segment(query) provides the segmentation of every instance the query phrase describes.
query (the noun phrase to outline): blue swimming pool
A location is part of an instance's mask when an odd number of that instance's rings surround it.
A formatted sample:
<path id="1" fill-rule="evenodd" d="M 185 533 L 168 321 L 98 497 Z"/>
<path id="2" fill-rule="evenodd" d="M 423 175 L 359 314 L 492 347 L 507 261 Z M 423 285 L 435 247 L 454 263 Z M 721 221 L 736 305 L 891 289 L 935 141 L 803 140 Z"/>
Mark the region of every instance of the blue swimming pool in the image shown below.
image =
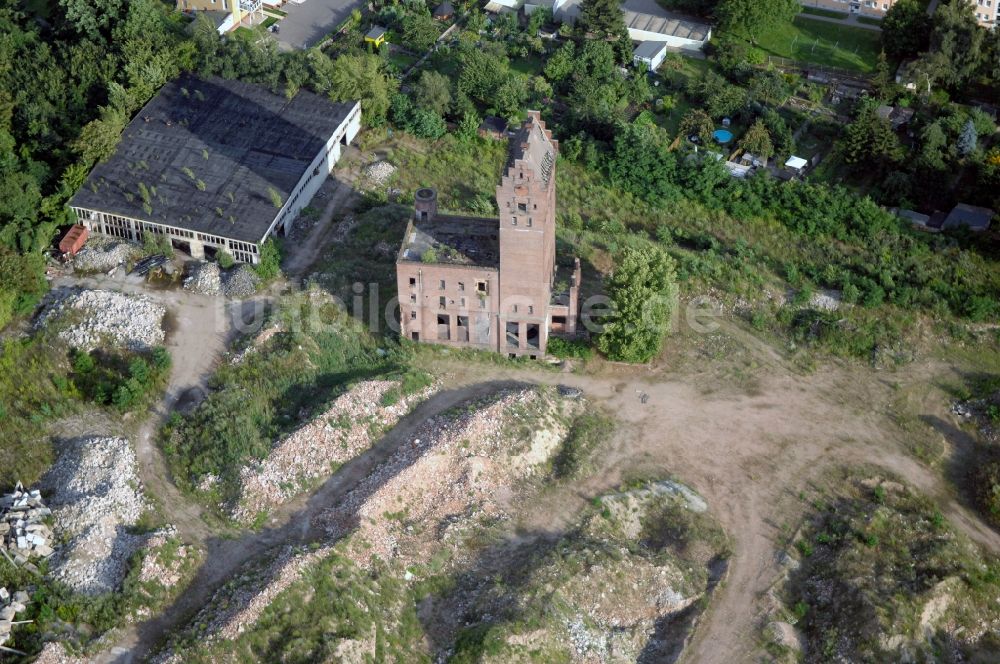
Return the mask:
<path id="1" fill-rule="evenodd" d="M 718 129 L 713 132 L 713 136 L 714 140 L 720 144 L 726 144 L 730 142 L 733 138 L 733 133 L 727 129 Z"/>

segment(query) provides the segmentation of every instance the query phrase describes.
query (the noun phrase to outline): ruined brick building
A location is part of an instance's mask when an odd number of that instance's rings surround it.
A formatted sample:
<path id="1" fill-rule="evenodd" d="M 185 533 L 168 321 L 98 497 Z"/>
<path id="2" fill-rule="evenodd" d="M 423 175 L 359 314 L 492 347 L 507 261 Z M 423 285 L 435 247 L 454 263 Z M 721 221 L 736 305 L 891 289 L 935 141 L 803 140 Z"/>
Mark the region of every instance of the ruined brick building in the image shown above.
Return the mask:
<path id="1" fill-rule="evenodd" d="M 555 233 L 557 144 L 536 111 L 532 112 L 511 140 L 509 153 L 496 196 L 500 219 L 491 219 L 438 214 L 436 191 L 427 188 L 416 191 L 414 216 L 409 222 L 397 262 L 397 282 L 402 334 L 412 340 L 491 350 L 514 356 L 540 357 L 545 354 L 550 333 L 576 334 L 580 269 L 578 260 L 561 275 L 557 274 Z"/>

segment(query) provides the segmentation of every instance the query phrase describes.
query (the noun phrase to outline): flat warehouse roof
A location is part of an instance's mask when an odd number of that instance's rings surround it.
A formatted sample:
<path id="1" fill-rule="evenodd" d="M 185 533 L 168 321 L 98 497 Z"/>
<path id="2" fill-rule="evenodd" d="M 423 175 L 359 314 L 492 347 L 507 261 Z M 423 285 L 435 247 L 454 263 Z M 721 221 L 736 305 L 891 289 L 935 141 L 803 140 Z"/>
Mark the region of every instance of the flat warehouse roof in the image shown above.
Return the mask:
<path id="1" fill-rule="evenodd" d="M 312 162 L 355 106 L 355 102 L 335 103 L 308 92 L 300 92 L 291 100 L 255 85 L 213 77 L 201 78 L 186 74 L 164 86 L 127 126 L 113 156 L 95 167 L 80 190 L 71 198 L 70 205 L 253 243 L 259 242 L 278 214 L 268 190 L 272 189 L 285 201 Z"/>
<path id="2" fill-rule="evenodd" d="M 640 13 L 630 10 L 625 12 L 625 22 L 628 29 L 661 34 L 694 41 L 705 41 L 709 35 L 710 29 L 709 25 L 677 17 L 671 17 L 655 16 L 651 14 Z"/>

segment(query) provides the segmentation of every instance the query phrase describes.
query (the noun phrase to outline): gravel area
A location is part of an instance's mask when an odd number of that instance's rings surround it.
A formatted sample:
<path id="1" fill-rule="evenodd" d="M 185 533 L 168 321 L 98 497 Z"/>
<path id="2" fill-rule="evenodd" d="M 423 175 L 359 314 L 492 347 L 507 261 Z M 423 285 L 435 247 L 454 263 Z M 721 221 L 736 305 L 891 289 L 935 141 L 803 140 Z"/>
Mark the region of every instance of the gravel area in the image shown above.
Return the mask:
<path id="1" fill-rule="evenodd" d="M 223 292 L 227 297 L 239 299 L 250 297 L 256 293 L 260 283 L 260 279 L 250 266 L 245 264 L 242 264 L 225 273 L 222 278 L 222 288 Z"/>
<path id="2" fill-rule="evenodd" d="M 265 460 L 243 468 L 241 472 L 242 495 L 231 515 L 237 522 L 251 524 L 257 515 L 291 498 L 319 478 L 328 476 L 340 465 L 366 450 L 416 404 L 432 394 L 437 387 L 430 387 L 388 406 L 381 405 L 386 392 L 399 387 L 399 381 L 363 381 L 336 399 L 327 411 L 276 444 Z"/>
<path id="3" fill-rule="evenodd" d="M 82 272 L 107 272 L 124 263 L 141 255 L 141 251 L 137 245 L 121 240 L 93 234 L 88 240 L 85 246 L 73 259 L 72 263 L 74 270 Z"/>
<path id="4" fill-rule="evenodd" d="M 187 274 L 183 283 L 185 289 L 207 295 L 217 295 L 221 292 L 222 284 L 220 268 L 217 263 L 211 262 L 192 261 L 187 264 Z"/>
<path id="5" fill-rule="evenodd" d="M 565 433 L 564 425 L 554 418 L 544 421 L 540 417 L 526 449 L 514 450 L 510 436 L 522 413 L 539 408 L 547 411 L 553 407 L 538 389 L 522 388 L 502 391 L 490 398 L 470 403 L 451 412 L 427 420 L 409 444 L 405 444 L 384 464 L 324 516 L 328 531 L 334 539 L 353 532 L 348 554 L 360 565 L 367 566 L 372 558 L 418 560 L 438 541 L 428 542 L 405 530 L 398 520 L 386 519 L 384 515 L 405 508 L 408 522 L 426 524 L 432 533 L 439 527 L 447 530 L 452 516 L 473 514 L 500 519 L 508 517 L 501 502 L 517 481 L 527 477 L 551 457 Z"/>
<path id="6" fill-rule="evenodd" d="M 86 351 L 105 345 L 127 348 L 131 350 L 146 350 L 164 342 L 164 333 L 162 323 L 165 313 L 164 307 L 143 296 L 137 296 L 102 290 L 85 290 L 73 292 L 47 305 L 36 322 L 36 327 L 65 322 L 67 326 L 59 331 L 59 337 L 73 347 Z"/>
<path id="7" fill-rule="evenodd" d="M 63 646 L 59 642 L 51 641 L 46 643 L 38 657 L 34 660 L 34 664 L 91 664 L 90 660 L 69 655 Z"/>
<path id="8" fill-rule="evenodd" d="M 364 168 L 363 174 L 374 184 L 380 186 L 385 185 L 396 171 L 396 167 L 384 160 L 380 160 L 373 163 Z"/>
<path id="9" fill-rule="evenodd" d="M 65 543 L 52 558 L 51 574 L 80 593 L 94 595 L 115 590 L 125 577 L 129 557 L 143 545 L 148 537 L 130 534 L 127 528 L 136 524 L 147 505 L 137 472 L 135 455 L 128 440 L 120 438 L 80 438 L 70 443 L 43 479 L 42 486 L 54 491 L 50 503 L 54 515 L 56 536 Z"/>

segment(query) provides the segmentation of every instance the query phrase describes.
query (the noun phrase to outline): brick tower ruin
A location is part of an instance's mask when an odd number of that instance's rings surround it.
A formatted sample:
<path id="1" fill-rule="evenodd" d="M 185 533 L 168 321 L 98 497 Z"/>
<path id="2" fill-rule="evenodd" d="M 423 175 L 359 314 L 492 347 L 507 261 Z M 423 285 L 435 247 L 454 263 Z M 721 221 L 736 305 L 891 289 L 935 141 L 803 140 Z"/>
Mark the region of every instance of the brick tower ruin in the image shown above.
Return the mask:
<path id="1" fill-rule="evenodd" d="M 536 111 L 529 111 L 527 119 L 511 139 L 509 154 L 496 194 L 499 220 L 439 214 L 436 191 L 424 187 L 415 193 L 414 212 L 397 259 L 397 282 L 403 335 L 413 340 L 493 350 L 513 356 L 544 357 L 550 332 L 571 335 L 576 333 L 580 268 L 578 259 L 567 270 L 566 279 L 558 281 L 555 249 L 556 167 L 558 145 Z"/>

